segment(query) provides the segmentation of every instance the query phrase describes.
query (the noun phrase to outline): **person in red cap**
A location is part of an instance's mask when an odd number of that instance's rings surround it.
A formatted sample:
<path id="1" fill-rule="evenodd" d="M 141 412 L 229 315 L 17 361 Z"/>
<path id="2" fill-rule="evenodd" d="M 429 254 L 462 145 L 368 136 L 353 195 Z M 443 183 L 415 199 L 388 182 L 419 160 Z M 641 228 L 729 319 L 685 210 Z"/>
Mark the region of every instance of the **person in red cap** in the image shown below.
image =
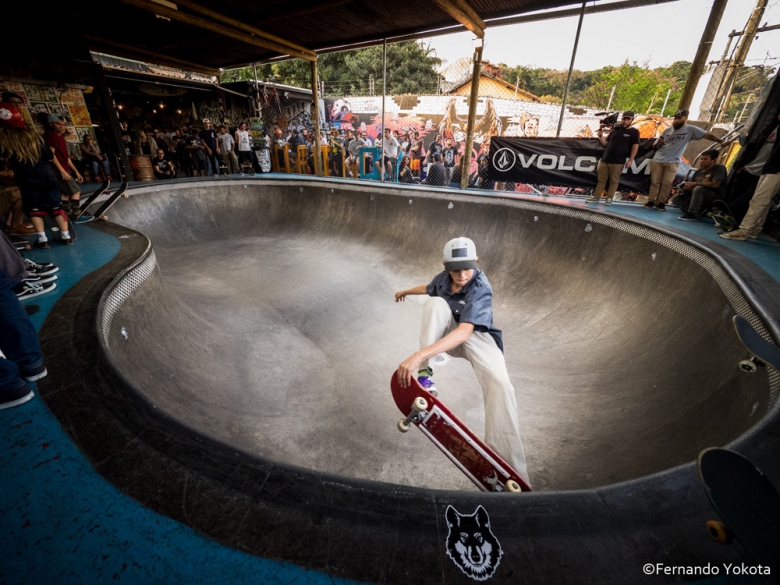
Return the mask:
<path id="1" fill-rule="evenodd" d="M 69 155 L 66 141 L 64 137 L 67 129 L 65 120 L 59 113 L 51 113 L 47 119 L 47 128 L 44 134 L 44 140 L 53 153 L 52 165 L 56 170 L 56 176 L 60 185 L 61 199 L 61 205 L 66 213 L 77 219 L 80 214 L 80 200 L 81 190 L 78 184 L 83 183 L 83 178 L 72 161 Z M 75 180 L 70 172 L 75 173 Z"/>
<path id="2" fill-rule="evenodd" d="M 40 136 L 32 129 L 27 127 L 20 111 L 16 106 L 0 102 L 0 155 L 5 156 L 14 172 L 14 179 L 21 192 L 24 211 L 31 220 L 38 236 L 36 247 L 49 248 L 43 218 L 47 215 L 54 217 L 59 227 L 62 243 L 67 245 L 72 244 L 66 212 L 62 209 L 60 185 L 53 171 L 52 162 L 54 155 L 51 149 L 46 146 Z"/>

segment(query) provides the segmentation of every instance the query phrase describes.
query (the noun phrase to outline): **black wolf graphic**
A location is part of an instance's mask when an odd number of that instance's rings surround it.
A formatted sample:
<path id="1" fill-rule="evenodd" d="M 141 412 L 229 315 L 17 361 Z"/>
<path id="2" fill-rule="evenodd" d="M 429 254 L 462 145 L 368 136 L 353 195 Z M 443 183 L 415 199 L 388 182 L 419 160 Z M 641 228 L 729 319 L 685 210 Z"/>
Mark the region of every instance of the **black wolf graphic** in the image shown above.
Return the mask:
<path id="1" fill-rule="evenodd" d="M 448 555 L 454 562 L 468 577 L 480 581 L 486 580 L 493 576 L 499 564 L 503 553 L 500 544 L 492 532 L 490 526 L 490 519 L 484 508 L 480 504 L 472 515 L 462 515 L 450 505 L 446 511 L 446 518 L 449 529 L 446 546 Z"/>

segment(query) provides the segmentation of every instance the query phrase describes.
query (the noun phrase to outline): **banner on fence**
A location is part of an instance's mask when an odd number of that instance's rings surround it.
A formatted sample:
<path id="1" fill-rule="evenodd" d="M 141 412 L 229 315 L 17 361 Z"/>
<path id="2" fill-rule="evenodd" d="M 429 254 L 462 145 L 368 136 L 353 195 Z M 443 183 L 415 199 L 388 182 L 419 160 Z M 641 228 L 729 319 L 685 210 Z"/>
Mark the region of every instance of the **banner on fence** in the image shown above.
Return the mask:
<path id="1" fill-rule="evenodd" d="M 557 138 L 516 138 L 492 137 L 489 158 L 489 175 L 492 180 L 506 182 L 586 188 L 594 188 L 597 183 L 597 164 L 604 152 L 597 139 Z M 653 154 L 652 145 L 653 140 L 645 140 L 640 143 L 639 151 L 630 168 L 624 169 L 620 182 L 619 190 L 643 193 L 648 193 L 650 181 L 650 163 Z"/>

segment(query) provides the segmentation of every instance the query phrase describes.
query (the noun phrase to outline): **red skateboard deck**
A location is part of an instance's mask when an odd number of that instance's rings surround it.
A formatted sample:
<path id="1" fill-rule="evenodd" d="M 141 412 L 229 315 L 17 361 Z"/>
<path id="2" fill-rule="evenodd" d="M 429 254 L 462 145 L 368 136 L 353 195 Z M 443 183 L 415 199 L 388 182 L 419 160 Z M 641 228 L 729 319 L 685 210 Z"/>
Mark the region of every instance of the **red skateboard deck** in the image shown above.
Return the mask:
<path id="1" fill-rule="evenodd" d="M 411 386 L 403 388 L 398 384 L 397 373 L 394 373 L 391 382 L 391 390 L 396 404 L 405 417 L 398 422 L 399 431 L 406 432 L 412 422 L 468 477 L 484 492 L 500 492 L 504 491 L 521 492 L 532 491 L 530 486 L 521 478 L 517 472 L 475 434 L 439 400 L 427 391 L 413 377 Z"/>

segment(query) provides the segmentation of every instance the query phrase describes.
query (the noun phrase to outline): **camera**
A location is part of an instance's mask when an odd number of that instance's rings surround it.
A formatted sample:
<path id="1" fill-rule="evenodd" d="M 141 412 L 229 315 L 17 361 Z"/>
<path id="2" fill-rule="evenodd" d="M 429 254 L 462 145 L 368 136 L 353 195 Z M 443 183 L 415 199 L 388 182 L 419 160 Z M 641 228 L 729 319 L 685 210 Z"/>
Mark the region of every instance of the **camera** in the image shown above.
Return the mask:
<path id="1" fill-rule="evenodd" d="M 599 112 L 595 114 L 598 116 L 605 116 L 599 120 L 599 130 L 610 132 L 614 126 L 618 123 L 619 112 Z"/>

